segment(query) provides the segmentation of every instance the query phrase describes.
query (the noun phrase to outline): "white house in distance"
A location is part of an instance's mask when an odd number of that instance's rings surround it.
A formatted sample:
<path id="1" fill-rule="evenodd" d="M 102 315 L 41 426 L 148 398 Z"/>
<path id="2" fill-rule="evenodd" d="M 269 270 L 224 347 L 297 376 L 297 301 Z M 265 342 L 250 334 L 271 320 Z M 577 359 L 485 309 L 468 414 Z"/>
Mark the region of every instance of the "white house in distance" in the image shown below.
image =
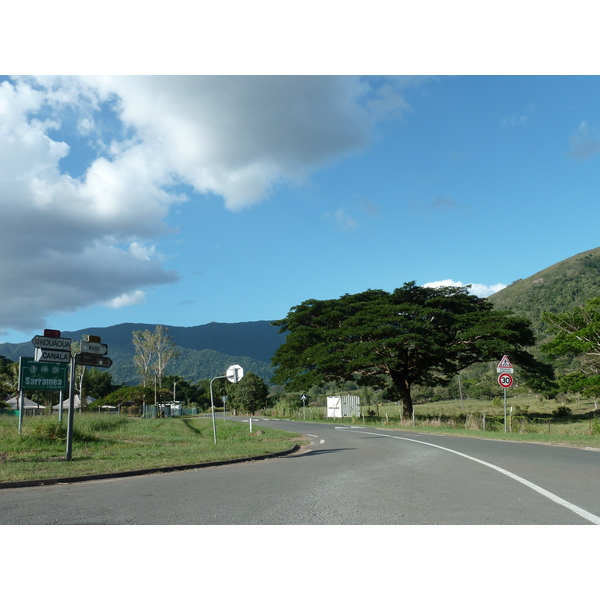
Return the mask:
<path id="1" fill-rule="evenodd" d="M 81 408 L 81 404 L 80 395 L 74 395 L 74 409 L 77 410 Z M 95 401 L 96 399 L 89 395 L 84 398 L 85 405 L 88 405 Z M 68 398 L 63 401 L 62 405 L 64 410 L 69 410 L 69 400 Z M 60 403 L 53 405 L 53 411 L 58 411 L 60 407 Z"/>
<path id="2" fill-rule="evenodd" d="M 25 413 L 30 412 L 34 414 L 37 414 L 45 409 L 44 405 L 39 404 L 24 396 L 24 400 L 23 401 Z M 19 397 L 17 396 L 4 401 L 9 405 L 11 410 L 18 410 L 19 404 Z"/>

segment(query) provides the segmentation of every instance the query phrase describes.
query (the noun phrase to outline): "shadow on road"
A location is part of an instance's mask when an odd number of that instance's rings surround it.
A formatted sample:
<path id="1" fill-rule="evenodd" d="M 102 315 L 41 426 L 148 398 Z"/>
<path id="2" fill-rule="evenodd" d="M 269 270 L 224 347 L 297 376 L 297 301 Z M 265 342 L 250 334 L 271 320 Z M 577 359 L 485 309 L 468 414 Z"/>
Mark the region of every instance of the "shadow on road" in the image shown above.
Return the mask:
<path id="1" fill-rule="evenodd" d="M 291 456 L 288 458 L 297 458 L 322 454 L 326 454 L 350 450 L 355 450 L 358 448 L 337 448 L 335 449 L 319 449 L 313 450 L 307 449 L 303 452 Z"/>

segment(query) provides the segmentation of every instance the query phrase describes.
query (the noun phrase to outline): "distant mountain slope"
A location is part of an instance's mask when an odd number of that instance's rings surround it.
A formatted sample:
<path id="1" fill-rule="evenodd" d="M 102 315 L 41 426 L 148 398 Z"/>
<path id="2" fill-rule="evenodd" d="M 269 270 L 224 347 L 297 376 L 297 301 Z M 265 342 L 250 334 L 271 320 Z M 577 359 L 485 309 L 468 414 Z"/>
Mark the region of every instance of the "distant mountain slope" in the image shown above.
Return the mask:
<path id="1" fill-rule="evenodd" d="M 530 319 L 537 336 L 538 345 L 548 338 L 547 326 L 542 319 L 543 312 L 562 312 L 584 304 L 588 300 L 600 296 L 600 247 L 576 255 L 553 265 L 525 279 L 518 280 L 488 298 L 497 309 L 512 309 L 516 314 Z"/>
<path id="2" fill-rule="evenodd" d="M 286 338 L 268 321 L 258 321 L 229 324 L 215 323 L 189 327 L 168 326 L 168 333 L 177 345 L 181 355 L 167 370 L 167 374 L 177 374 L 187 379 L 194 380 L 203 379 L 220 375 L 230 364 L 239 364 L 247 371 L 251 371 L 268 382 L 274 372 L 270 364 L 272 356 Z M 137 383 L 138 377 L 133 366 L 134 347 L 132 341 L 133 331 L 142 330 L 154 331 L 156 324 L 125 323 L 104 328 L 92 327 L 72 332 L 64 331 L 61 336 L 77 341 L 81 340 L 83 334 L 99 335 L 109 347 L 108 355 L 113 361 L 113 366 L 109 369 L 115 383 Z M 17 361 L 20 356 L 33 356 L 34 348 L 30 341 L 18 344 L 0 344 L 0 354 Z"/>

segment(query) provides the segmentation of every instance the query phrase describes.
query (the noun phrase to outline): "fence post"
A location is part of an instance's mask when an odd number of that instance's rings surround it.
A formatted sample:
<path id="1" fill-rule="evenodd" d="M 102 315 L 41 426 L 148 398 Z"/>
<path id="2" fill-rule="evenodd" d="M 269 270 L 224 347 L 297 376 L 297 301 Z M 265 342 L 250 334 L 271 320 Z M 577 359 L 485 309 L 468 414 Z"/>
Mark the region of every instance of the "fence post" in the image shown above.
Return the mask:
<path id="1" fill-rule="evenodd" d="M 485 431 L 485 413 L 483 413 L 482 424 L 483 431 Z"/>

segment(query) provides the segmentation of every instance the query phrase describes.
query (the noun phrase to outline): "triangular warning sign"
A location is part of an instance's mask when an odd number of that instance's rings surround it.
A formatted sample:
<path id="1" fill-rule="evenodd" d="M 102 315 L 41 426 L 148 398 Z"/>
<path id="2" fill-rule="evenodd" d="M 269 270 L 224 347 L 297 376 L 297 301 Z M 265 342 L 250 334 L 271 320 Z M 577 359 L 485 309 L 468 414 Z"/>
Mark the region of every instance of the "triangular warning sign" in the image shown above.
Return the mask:
<path id="1" fill-rule="evenodd" d="M 504 355 L 498 365 L 498 368 L 512 368 L 512 364 L 510 362 L 508 358 L 508 356 Z"/>

